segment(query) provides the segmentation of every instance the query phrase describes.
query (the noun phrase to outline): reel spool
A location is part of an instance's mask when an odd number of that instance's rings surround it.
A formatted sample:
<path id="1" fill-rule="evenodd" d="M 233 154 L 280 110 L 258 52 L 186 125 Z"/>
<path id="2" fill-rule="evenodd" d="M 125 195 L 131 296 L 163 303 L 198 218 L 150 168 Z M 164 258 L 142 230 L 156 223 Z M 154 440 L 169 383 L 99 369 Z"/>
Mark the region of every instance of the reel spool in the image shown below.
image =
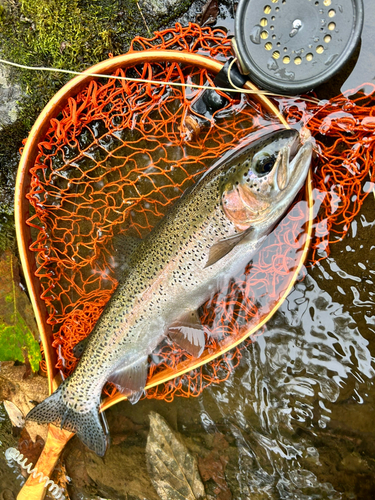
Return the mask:
<path id="1" fill-rule="evenodd" d="M 241 73 L 248 75 L 253 82 L 263 88 L 278 93 L 297 94 L 305 92 L 321 84 L 335 75 L 350 58 L 359 40 L 362 30 L 364 13 L 362 0 L 240 0 L 235 17 L 235 37 L 232 44 Z"/>

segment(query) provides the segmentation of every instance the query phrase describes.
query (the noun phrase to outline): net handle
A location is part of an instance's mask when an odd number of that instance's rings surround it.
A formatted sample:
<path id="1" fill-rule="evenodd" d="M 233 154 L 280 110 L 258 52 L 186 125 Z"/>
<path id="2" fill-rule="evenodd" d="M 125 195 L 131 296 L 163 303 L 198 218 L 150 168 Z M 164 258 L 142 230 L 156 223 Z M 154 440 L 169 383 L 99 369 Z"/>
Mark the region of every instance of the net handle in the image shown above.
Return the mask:
<path id="1" fill-rule="evenodd" d="M 75 434 L 66 430 L 57 427 L 49 423 L 46 442 L 42 452 L 35 466 L 35 474 L 31 474 L 23 486 L 17 497 L 17 500 L 41 500 L 45 497 L 47 490 L 47 483 L 50 490 L 51 486 L 51 482 L 48 482 L 51 476 L 62 451 L 67 443 Z"/>

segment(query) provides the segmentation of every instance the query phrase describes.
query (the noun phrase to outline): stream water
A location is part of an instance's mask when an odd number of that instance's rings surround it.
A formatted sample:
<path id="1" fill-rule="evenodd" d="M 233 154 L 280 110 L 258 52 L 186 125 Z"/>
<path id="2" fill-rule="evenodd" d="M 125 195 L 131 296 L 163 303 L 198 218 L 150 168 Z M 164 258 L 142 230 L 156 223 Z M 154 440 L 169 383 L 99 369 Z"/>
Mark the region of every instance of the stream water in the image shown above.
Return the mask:
<path id="1" fill-rule="evenodd" d="M 106 478 L 102 476 L 100 460 L 85 451 L 76 439 L 70 444 L 67 459 L 68 471 L 73 481 L 79 479 L 74 469 L 78 460 L 90 479 L 110 498 L 157 498 L 150 488 L 144 454 L 147 435 L 149 411 L 156 411 L 165 417 L 172 428 L 180 432 L 183 440 L 202 458 L 211 453 L 210 460 L 219 462 L 218 455 L 226 465 L 215 477 L 206 483 L 206 491 L 212 498 L 229 499 L 372 499 L 375 491 L 374 376 L 375 326 L 373 285 L 375 254 L 373 239 L 375 214 L 373 198 L 369 198 L 344 241 L 334 246 L 331 256 L 309 271 L 307 277 L 295 287 L 274 317 L 267 324 L 263 334 L 244 350 L 241 362 L 225 383 L 208 387 L 198 398 L 176 399 L 171 403 L 149 400 L 141 401 L 133 407 L 122 402 L 106 412 L 115 443 L 122 442 L 112 447 L 105 459 Z"/>

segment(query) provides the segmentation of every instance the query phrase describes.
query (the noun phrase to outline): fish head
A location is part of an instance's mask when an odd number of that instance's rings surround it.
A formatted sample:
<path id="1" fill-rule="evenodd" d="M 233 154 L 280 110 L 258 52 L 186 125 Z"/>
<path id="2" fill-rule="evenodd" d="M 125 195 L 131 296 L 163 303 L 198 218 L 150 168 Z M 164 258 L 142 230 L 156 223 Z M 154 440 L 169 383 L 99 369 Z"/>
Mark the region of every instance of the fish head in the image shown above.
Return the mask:
<path id="1" fill-rule="evenodd" d="M 224 177 L 221 190 L 221 197 L 223 209 L 227 218 L 232 221 L 238 230 L 247 230 L 250 226 L 268 227 L 276 222 L 285 212 L 292 202 L 298 192 L 304 184 L 311 162 L 314 141 L 308 129 L 303 128 L 300 132 L 293 130 L 283 130 L 273 133 L 258 141 L 233 158 L 231 164 Z"/>

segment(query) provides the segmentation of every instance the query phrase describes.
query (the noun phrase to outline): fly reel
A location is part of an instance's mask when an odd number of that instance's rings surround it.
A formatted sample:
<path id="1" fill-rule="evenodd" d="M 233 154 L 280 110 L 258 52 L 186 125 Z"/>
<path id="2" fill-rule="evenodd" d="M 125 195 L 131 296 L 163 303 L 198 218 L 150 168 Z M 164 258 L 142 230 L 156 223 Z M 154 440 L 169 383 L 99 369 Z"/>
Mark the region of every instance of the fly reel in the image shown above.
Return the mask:
<path id="1" fill-rule="evenodd" d="M 331 78 L 341 69 L 350 58 L 358 43 L 362 32 L 364 11 L 362 0 L 240 0 L 235 17 L 235 37 L 232 41 L 233 50 L 237 58 L 238 66 L 241 73 L 249 76 L 251 81 L 263 88 L 277 93 L 298 94 L 310 90 Z"/>

